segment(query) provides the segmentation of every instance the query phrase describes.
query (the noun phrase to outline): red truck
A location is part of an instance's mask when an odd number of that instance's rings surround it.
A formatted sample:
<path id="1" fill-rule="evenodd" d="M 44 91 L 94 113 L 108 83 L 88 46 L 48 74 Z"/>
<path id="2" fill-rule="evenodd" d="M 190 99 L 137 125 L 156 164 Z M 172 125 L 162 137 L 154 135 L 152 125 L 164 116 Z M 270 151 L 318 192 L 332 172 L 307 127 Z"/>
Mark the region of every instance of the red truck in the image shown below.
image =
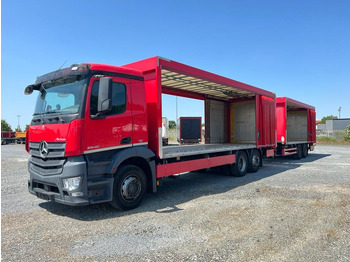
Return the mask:
<path id="1" fill-rule="evenodd" d="M 292 99 L 287 97 L 278 97 L 276 100 L 276 120 L 277 142 L 276 154 L 281 156 L 292 155 L 298 159 L 307 157 L 309 150 L 314 151 L 314 145 L 316 142 L 316 115 L 314 107 Z"/>
<path id="2" fill-rule="evenodd" d="M 159 57 L 153 57 L 119 67 L 115 66 L 91 63 L 78 64 L 38 77 L 35 83 L 26 87 L 25 94 L 31 94 L 35 89 L 39 92 L 32 121 L 26 138 L 26 149 L 30 155 L 28 166 L 30 177 L 28 184 L 29 192 L 40 198 L 74 206 L 108 202 L 117 208 L 124 210 L 135 208 L 140 204 L 146 192 L 156 192 L 161 179 L 175 174 L 214 167 L 223 166 L 232 176 L 244 176 L 247 171 L 256 172 L 261 165 L 263 157 L 273 157 L 276 146 L 276 107 L 275 94 L 268 91 L 170 60 Z M 163 146 L 162 137 L 162 94 L 173 95 L 202 100 L 205 108 L 205 144 L 179 146 Z"/>

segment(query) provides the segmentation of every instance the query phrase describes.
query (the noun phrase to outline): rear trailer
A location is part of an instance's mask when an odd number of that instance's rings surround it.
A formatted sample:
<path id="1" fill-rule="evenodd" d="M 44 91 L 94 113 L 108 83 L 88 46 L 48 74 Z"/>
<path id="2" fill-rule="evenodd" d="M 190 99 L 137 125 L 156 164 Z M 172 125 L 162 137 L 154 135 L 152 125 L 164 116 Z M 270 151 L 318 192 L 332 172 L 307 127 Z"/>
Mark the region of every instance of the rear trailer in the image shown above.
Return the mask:
<path id="1" fill-rule="evenodd" d="M 276 120 L 277 144 L 276 155 L 280 155 L 284 156 L 289 155 L 294 155 L 294 157 L 299 159 L 308 155 L 308 150 L 312 151 L 316 142 L 315 115 L 315 109 L 314 107 L 292 99 L 287 97 L 280 97 L 276 99 Z"/>
<path id="2" fill-rule="evenodd" d="M 269 157 L 274 155 L 274 150 L 276 146 L 275 123 L 275 94 L 249 85 L 170 60 L 159 57 L 154 57 L 123 66 L 142 71 L 145 79 L 146 99 L 148 114 L 148 147 L 157 154 L 157 178 L 190 171 L 218 166 L 227 166 L 230 173 L 240 176 L 244 175 L 247 170 L 254 172 L 261 166 L 263 156 Z M 162 139 L 162 94 L 179 96 L 203 101 L 205 114 L 205 127 L 204 140 L 201 144 L 191 145 L 163 146 Z"/>

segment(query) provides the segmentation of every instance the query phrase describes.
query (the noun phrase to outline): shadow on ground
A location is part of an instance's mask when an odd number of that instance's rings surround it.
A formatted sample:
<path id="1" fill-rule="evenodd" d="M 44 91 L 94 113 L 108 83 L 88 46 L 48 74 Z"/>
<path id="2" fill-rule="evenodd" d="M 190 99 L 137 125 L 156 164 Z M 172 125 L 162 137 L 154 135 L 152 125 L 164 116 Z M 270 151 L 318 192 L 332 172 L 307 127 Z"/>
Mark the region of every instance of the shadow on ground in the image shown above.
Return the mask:
<path id="1" fill-rule="evenodd" d="M 278 157 L 264 160 L 264 166 L 255 173 L 249 173 L 245 176 L 240 178 L 228 176 L 216 169 L 208 171 L 204 173 L 192 172 L 181 175 L 174 178 L 167 178 L 163 179 L 163 185 L 158 188 L 157 194 L 147 194 L 141 206 L 131 211 L 117 211 L 108 204 L 102 204 L 79 207 L 75 207 L 67 206 L 52 202 L 42 202 L 39 206 L 56 215 L 64 216 L 83 221 L 93 221 L 119 217 L 132 214 L 147 212 L 168 213 L 181 211 L 178 205 L 200 197 L 205 196 L 223 193 L 228 191 L 265 178 L 284 172 L 284 171 L 297 168 L 305 163 L 312 162 L 330 156 L 330 154 L 320 154 L 312 153 L 306 158 L 297 160 L 287 157 Z"/>

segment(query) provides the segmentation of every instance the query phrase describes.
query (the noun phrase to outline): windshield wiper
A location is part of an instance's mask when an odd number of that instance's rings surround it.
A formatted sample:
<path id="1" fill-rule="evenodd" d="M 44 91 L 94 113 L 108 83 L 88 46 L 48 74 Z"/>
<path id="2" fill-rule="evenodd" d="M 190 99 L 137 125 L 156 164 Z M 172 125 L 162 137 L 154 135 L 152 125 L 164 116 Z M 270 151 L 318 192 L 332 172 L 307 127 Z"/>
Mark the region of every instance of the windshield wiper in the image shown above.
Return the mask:
<path id="1" fill-rule="evenodd" d="M 53 110 L 45 112 L 42 114 L 53 114 L 58 113 L 62 114 L 62 112 L 56 110 Z"/>

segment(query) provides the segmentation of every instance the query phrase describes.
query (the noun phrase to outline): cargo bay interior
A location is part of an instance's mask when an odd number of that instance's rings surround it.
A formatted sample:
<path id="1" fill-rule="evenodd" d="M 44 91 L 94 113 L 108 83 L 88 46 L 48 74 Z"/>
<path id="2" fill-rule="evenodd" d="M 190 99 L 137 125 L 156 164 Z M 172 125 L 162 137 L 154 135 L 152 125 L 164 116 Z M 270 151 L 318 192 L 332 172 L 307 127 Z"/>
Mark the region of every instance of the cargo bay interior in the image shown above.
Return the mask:
<path id="1" fill-rule="evenodd" d="M 287 124 L 286 122 L 287 128 L 287 144 L 294 144 L 298 142 L 299 141 L 307 141 L 308 139 L 308 135 L 307 114 L 307 110 L 305 109 L 301 109 L 296 106 L 289 104 L 288 103 L 287 108 Z"/>
<path id="2" fill-rule="evenodd" d="M 161 69 L 161 79 L 162 93 L 203 100 L 205 107 L 205 144 L 178 146 L 162 146 L 162 157 L 167 158 L 185 156 L 189 155 L 211 153 L 225 149 L 229 150 L 248 149 L 256 147 L 256 98 L 254 93 L 229 86 L 223 84 L 173 71 L 166 69 Z"/>

